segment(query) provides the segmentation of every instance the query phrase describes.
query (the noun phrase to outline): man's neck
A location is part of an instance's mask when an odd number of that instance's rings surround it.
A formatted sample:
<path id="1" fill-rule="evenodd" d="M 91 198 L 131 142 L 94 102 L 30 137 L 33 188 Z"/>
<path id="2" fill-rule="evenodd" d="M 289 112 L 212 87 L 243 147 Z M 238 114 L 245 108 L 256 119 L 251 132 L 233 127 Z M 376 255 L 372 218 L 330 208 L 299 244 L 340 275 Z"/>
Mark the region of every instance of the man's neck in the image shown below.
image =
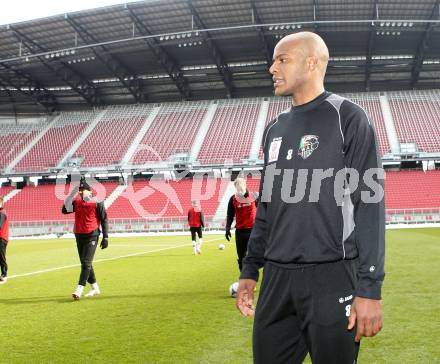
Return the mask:
<path id="1" fill-rule="evenodd" d="M 321 87 L 316 87 L 302 90 L 293 94 L 292 97 L 292 101 L 294 106 L 298 106 L 303 105 L 313 100 L 323 93 L 325 90 L 323 86 L 319 86 Z"/>

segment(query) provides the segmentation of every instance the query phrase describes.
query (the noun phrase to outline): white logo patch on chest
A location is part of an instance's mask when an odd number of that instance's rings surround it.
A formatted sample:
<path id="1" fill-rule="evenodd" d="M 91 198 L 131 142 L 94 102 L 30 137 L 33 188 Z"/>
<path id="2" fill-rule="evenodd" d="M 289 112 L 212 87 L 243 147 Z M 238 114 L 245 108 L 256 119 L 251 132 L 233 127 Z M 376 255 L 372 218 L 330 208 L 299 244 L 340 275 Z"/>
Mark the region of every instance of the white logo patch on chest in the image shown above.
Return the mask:
<path id="1" fill-rule="evenodd" d="M 282 137 L 278 137 L 273 139 L 270 145 L 269 152 L 269 158 L 268 163 L 270 163 L 278 160 L 279 152 L 281 145 L 282 141 Z"/>

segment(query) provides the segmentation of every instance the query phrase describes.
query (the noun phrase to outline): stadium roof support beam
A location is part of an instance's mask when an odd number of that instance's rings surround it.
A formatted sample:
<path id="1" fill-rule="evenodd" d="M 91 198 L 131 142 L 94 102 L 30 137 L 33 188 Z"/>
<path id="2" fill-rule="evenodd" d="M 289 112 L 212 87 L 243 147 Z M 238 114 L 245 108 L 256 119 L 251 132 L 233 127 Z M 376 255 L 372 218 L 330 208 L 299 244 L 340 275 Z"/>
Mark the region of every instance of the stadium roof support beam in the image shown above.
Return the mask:
<path id="1" fill-rule="evenodd" d="M 91 50 L 95 55 L 120 82 L 129 92 L 134 98 L 136 102 L 142 102 L 146 101 L 146 95 L 143 90 L 142 85 L 142 81 L 125 65 L 115 56 L 111 54 L 111 53 L 105 45 L 100 45 L 100 47 L 103 51 L 103 53 L 97 52 L 95 48 L 91 48 Z M 97 39 L 79 24 L 69 15 L 65 13 L 65 19 L 69 24 L 73 28 L 86 44 L 90 43 L 90 39 L 94 43 L 99 43 Z"/>
<path id="2" fill-rule="evenodd" d="M 82 76 L 72 68 L 68 66 L 65 62 L 59 61 L 58 66 L 52 65 L 50 61 L 46 61 L 42 56 L 37 57 L 43 65 L 52 72 L 75 92 L 81 96 L 86 101 L 88 105 L 93 106 L 102 102 L 101 101 L 95 86 Z M 32 48 L 28 44 L 28 43 L 40 50 L 42 52 L 48 52 L 48 50 L 36 43 L 26 35 L 9 25 L 9 30 L 11 30 L 14 35 L 29 51 L 33 52 Z"/>
<path id="3" fill-rule="evenodd" d="M 177 62 L 169 55 L 155 38 L 147 39 L 143 39 L 157 59 L 175 84 L 181 96 L 185 100 L 190 99 L 191 93 L 187 79 L 183 76 L 183 72 Z M 129 13 L 131 19 L 137 28 L 141 35 L 154 35 L 139 18 L 135 12 L 126 3 L 125 6 Z"/>
<path id="4" fill-rule="evenodd" d="M 372 59 L 376 41 L 376 26 L 373 20 L 370 26 L 370 31 L 367 51 L 366 58 L 365 74 L 365 78 L 364 85 L 365 91 L 370 91 L 371 77 Z M 379 15 L 378 10 L 378 0 L 374 0 L 373 19 L 378 19 Z"/>
<path id="5" fill-rule="evenodd" d="M 273 51 L 269 45 L 266 39 L 263 28 L 261 27 L 257 27 L 258 36 L 259 36 L 262 47 L 262 50 L 265 56 L 268 68 L 270 68 L 272 64 L 272 57 Z M 253 19 L 254 23 L 258 24 L 262 23 L 257 10 L 255 4 L 254 0 L 250 0 L 250 3 L 252 11 Z"/>
<path id="6" fill-rule="evenodd" d="M 232 76 L 229 68 L 227 64 L 224 60 L 223 56 L 215 42 L 207 31 L 200 32 L 200 33 L 208 47 L 212 57 L 216 64 L 219 73 L 226 88 L 228 98 L 233 98 L 233 87 Z M 187 5 L 190 11 L 194 21 L 198 27 L 202 29 L 207 29 L 200 17 L 198 13 L 194 7 L 191 0 L 187 0 Z"/>
<path id="7" fill-rule="evenodd" d="M 318 3 L 318 0 L 313 0 L 313 16 L 314 22 L 313 27 L 314 25 L 315 32 L 318 32 L 319 28 L 319 24 L 317 22 Z"/>
<path id="8" fill-rule="evenodd" d="M 10 91 L 6 89 L 6 92 L 10 100 L 12 106 L 12 110 L 14 115 L 14 118 L 16 123 L 18 122 L 18 118 L 15 99 L 12 95 Z"/>
<path id="9" fill-rule="evenodd" d="M 23 85 L 29 90 L 27 91 L 23 90 L 23 86 L 20 86 L 19 86 L 12 82 L 8 79 L 0 76 L 0 82 L 6 90 L 10 97 L 12 101 L 13 99 L 12 93 L 8 90 L 8 86 L 15 89 L 20 93 L 26 97 L 31 99 L 37 104 L 41 106 L 49 113 L 50 113 L 58 109 L 58 102 L 55 96 L 48 90 L 43 87 L 37 82 L 29 75 L 23 72 L 15 70 L 6 64 L 0 63 L 2 67 L 27 80 L 27 84 Z"/>
<path id="10" fill-rule="evenodd" d="M 425 56 L 426 51 L 429 47 L 430 42 L 433 31 L 436 23 L 430 21 L 426 26 L 420 42 L 417 49 L 411 73 L 411 88 L 415 88 L 419 78 Z M 440 0 L 437 0 L 433 8 L 431 13 L 430 20 L 440 20 Z"/>

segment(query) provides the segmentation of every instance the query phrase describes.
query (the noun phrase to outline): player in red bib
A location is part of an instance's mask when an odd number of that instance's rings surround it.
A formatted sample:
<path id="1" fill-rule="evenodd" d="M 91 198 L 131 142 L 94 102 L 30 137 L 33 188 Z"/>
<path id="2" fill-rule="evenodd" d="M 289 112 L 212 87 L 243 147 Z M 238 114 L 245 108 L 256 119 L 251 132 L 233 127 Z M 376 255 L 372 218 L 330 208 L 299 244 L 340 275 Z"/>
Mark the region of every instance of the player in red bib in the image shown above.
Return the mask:
<path id="1" fill-rule="evenodd" d="M 235 228 L 236 226 L 235 236 L 239 270 L 241 271 L 243 258 L 246 256 L 248 242 L 255 220 L 258 194 L 256 192 L 250 193 L 247 188 L 245 179 L 241 177 L 237 177 L 234 182 L 234 186 L 237 192 L 230 199 L 228 205 L 225 237 L 229 241 L 231 237 L 231 226 L 235 216 Z"/>
<path id="2" fill-rule="evenodd" d="M 1 269 L 0 284 L 3 284 L 7 282 L 7 270 L 8 268 L 6 260 L 6 250 L 9 238 L 9 223 L 6 212 L 4 209 L 4 200 L 2 196 L 0 196 L 0 267 Z"/>
<path id="3" fill-rule="evenodd" d="M 78 252 L 81 264 L 81 271 L 78 285 L 72 296 L 75 300 L 79 300 L 82 295 L 85 286 L 87 282 L 91 285 L 91 290 L 86 295 L 86 297 L 96 296 L 100 294 L 100 290 L 96 280 L 94 270 L 92 265 L 100 233 L 99 227 L 101 224 L 103 237 L 100 246 L 102 250 L 108 247 L 108 228 L 107 213 L 103 202 L 97 202 L 92 195 L 91 187 L 82 176 L 79 187 L 79 194 L 72 200 L 77 191 L 76 187 L 66 200 L 62 209 L 63 214 L 75 213 L 74 232 L 76 240 Z"/>
<path id="4" fill-rule="evenodd" d="M 202 229 L 204 226 L 204 216 L 198 201 L 192 201 L 192 206 L 188 212 L 188 221 L 190 228 L 192 242 L 193 250 L 195 255 L 201 254 L 201 248 L 203 240 L 202 237 Z M 198 241 L 196 244 L 196 232 L 198 236 Z"/>

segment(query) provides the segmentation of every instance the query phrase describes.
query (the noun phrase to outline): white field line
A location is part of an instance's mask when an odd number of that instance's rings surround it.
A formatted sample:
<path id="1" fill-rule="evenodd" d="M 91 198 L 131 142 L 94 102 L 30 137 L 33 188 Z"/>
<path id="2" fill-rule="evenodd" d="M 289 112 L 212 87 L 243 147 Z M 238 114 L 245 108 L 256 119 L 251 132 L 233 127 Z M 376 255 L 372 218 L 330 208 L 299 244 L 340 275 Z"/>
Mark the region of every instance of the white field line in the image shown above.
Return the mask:
<path id="1" fill-rule="evenodd" d="M 135 253 L 123 255 L 115 257 L 94 260 L 93 264 L 103 262 L 116 260 L 131 257 L 144 255 L 172 249 L 191 246 L 191 244 L 178 244 L 180 245 L 175 245 L 164 248 Z M 8 276 L 8 279 L 20 278 L 21 277 L 31 276 L 39 274 L 52 272 L 60 270 L 72 268 L 81 266 L 79 264 L 73 264 L 69 265 L 57 267 L 31 272 Z M 208 243 L 224 239 L 222 238 L 210 240 L 203 243 Z"/>
<path id="2" fill-rule="evenodd" d="M 117 243 L 113 245 L 112 244 L 112 248 L 123 247 L 153 247 L 157 246 L 161 247 L 174 246 L 173 244 L 131 244 L 126 244 L 122 243 L 122 244 Z M 226 245 L 231 245 L 236 243 L 224 241 L 226 242 L 222 243 Z M 216 240 L 222 240 L 220 239 L 216 239 L 212 240 L 206 242 L 208 243 Z"/>
<path id="3" fill-rule="evenodd" d="M 176 245 L 170 244 L 120 244 L 116 243 L 111 245 L 112 248 L 123 247 L 169 247 L 174 246 Z"/>

